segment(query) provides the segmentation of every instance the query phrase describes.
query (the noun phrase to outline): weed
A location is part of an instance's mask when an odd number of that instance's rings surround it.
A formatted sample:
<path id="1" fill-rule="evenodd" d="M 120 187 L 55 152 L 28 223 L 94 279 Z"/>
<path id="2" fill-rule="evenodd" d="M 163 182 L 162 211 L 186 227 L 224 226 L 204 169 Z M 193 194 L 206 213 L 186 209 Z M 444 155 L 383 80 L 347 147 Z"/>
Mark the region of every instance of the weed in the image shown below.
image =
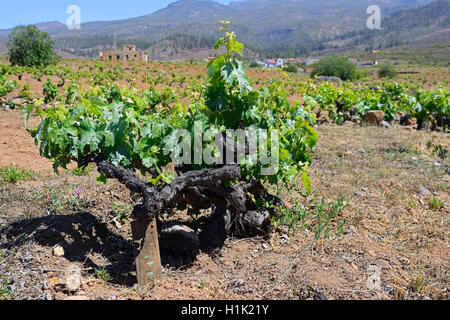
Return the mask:
<path id="1" fill-rule="evenodd" d="M 416 275 L 411 278 L 410 283 L 409 285 L 411 290 L 416 293 L 421 293 L 424 288 L 428 285 L 428 282 L 420 275 Z"/>
<path id="2" fill-rule="evenodd" d="M 445 203 L 441 200 L 437 198 L 433 197 L 432 196 L 429 200 L 429 202 L 430 208 L 434 210 L 438 210 L 444 207 Z"/>
<path id="3" fill-rule="evenodd" d="M 447 156 L 448 152 L 441 144 L 435 145 L 434 146 L 431 140 L 429 141 L 428 141 L 426 145 L 427 149 L 433 149 L 432 152 L 433 155 L 437 155 L 440 158 L 444 160 Z"/>
<path id="4" fill-rule="evenodd" d="M 0 168 L 0 182 L 9 183 L 15 183 L 22 180 L 31 180 L 35 178 L 38 174 L 35 172 L 31 170 L 22 170 L 15 168 L 11 166 L 12 167 L 8 167 Z"/>
<path id="5" fill-rule="evenodd" d="M 14 292 L 8 285 L 9 283 L 6 278 L 6 271 L 8 271 L 11 267 L 11 265 L 5 264 L 3 260 L 4 255 L 4 251 L 1 251 L 0 254 L 0 300 L 8 300 L 12 299 Z"/>
<path id="6" fill-rule="evenodd" d="M 298 225 L 300 224 L 303 231 L 313 230 L 317 241 L 323 238 L 329 238 L 332 229 L 335 229 L 335 234 L 338 236 L 342 235 L 344 231 L 344 226 L 346 223 L 346 219 L 341 219 L 342 213 L 348 206 L 345 200 L 345 196 L 337 198 L 336 201 L 330 202 L 326 202 L 324 197 L 318 199 L 317 194 L 309 201 L 306 208 L 302 208 L 296 200 L 294 206 L 295 207 L 288 209 L 279 209 L 281 214 L 278 219 L 272 219 L 272 225 L 277 226 L 284 225 L 288 227 L 290 232 L 296 232 Z"/>
<path id="7" fill-rule="evenodd" d="M 125 224 L 128 219 L 128 217 L 130 213 L 130 205 L 126 204 L 119 204 L 116 202 L 113 203 L 114 211 L 117 214 L 116 219 L 119 223 L 124 224 Z"/>
<path id="8" fill-rule="evenodd" d="M 108 271 L 104 268 L 95 268 L 95 273 L 96 277 L 105 282 L 105 283 L 111 280 L 111 277 Z"/>
<path id="9" fill-rule="evenodd" d="M 76 167 L 71 171 L 72 175 L 79 176 L 85 176 L 89 174 L 92 171 L 92 167 L 90 166 L 86 166 L 88 167 L 82 167 L 80 168 Z"/>

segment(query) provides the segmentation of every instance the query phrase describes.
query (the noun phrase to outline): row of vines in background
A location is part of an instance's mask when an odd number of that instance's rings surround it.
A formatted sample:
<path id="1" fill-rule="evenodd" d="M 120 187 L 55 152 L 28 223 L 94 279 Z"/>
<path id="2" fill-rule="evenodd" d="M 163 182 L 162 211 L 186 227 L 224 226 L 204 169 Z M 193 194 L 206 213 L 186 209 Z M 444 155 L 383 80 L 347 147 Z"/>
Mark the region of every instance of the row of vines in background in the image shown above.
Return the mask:
<path id="1" fill-rule="evenodd" d="M 450 95 L 447 89 L 438 87 L 431 90 L 419 90 L 415 92 L 406 89 L 402 84 L 396 83 L 383 83 L 380 88 L 361 88 L 349 83 L 345 83 L 340 86 L 336 86 L 327 82 L 319 84 L 308 82 L 299 83 L 299 91 L 301 92 L 306 103 L 310 105 L 313 109 L 318 108 L 329 111 L 332 118 L 338 123 L 343 122 L 343 113 L 352 111 L 356 113 L 362 118 L 365 112 L 371 110 L 382 110 L 385 114 L 385 121 L 393 121 L 400 112 L 407 113 L 418 120 L 424 121 L 429 119 L 450 116 Z M 342 107 L 338 108 L 335 101 L 339 101 Z"/>
<path id="2" fill-rule="evenodd" d="M 20 88 L 20 96 L 33 100 L 37 95 L 32 92 L 26 83 L 21 89 L 17 80 L 21 80 L 24 74 L 28 73 L 35 79 L 43 82 L 43 88 L 44 102 L 56 101 L 67 104 L 74 104 L 81 96 L 82 86 L 80 80 L 84 79 L 87 93 L 105 90 L 128 90 L 143 91 L 142 86 L 139 90 L 138 82 L 145 84 L 146 90 L 151 97 L 153 106 L 159 104 L 167 108 L 199 95 L 204 79 L 204 75 L 200 73 L 192 74 L 174 71 L 184 64 L 176 63 L 165 63 L 164 67 L 173 71 L 165 72 L 162 68 L 151 67 L 144 63 L 138 63 L 126 66 L 122 64 L 110 65 L 100 62 L 87 62 L 77 63 L 67 60 L 60 64 L 42 68 L 11 66 L 7 64 L 0 64 L 0 98 L 4 98 L 15 89 Z M 286 78 L 280 73 L 283 80 L 283 86 L 288 96 L 299 94 L 303 97 L 303 104 L 308 105 L 312 111 L 318 109 L 329 111 L 330 118 L 339 124 L 343 122 L 343 115 L 347 110 L 362 117 L 367 110 L 384 110 L 386 122 L 394 120 L 399 113 L 404 112 L 421 121 L 450 115 L 450 95 L 446 88 L 439 87 L 429 90 L 420 89 L 416 90 L 409 89 L 406 85 L 393 82 L 384 82 L 380 84 L 380 88 L 366 87 L 347 81 L 339 85 L 327 82 L 318 83 L 311 79 L 305 80 L 298 77 Z M 271 77 L 265 81 L 257 78 L 253 81 L 256 86 L 274 83 L 278 80 Z M 128 88 L 119 88 L 117 82 L 122 79 L 128 83 Z M 49 76 L 60 77 L 60 81 L 50 82 Z M 64 94 L 58 94 L 58 88 L 64 84 Z M 343 104 L 343 108 L 336 108 L 336 99 Z M 199 70 L 205 67 L 201 64 L 197 64 Z M 47 81 L 42 80 L 47 75 Z"/>

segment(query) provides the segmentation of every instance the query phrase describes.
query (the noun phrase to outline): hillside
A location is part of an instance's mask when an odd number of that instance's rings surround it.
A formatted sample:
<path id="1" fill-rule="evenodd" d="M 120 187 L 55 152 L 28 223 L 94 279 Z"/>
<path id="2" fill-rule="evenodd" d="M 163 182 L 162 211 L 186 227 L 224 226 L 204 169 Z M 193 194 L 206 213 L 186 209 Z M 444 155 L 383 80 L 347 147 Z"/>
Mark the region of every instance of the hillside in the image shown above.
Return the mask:
<path id="1" fill-rule="evenodd" d="M 99 50 L 112 47 L 116 32 L 118 44 L 129 42 L 136 43 L 139 49 L 148 51 L 153 59 L 176 59 L 191 55 L 195 55 L 201 50 L 201 56 L 210 54 L 211 45 L 217 37 L 217 20 L 233 18 L 233 28 L 255 56 L 261 55 L 265 57 L 306 55 L 311 52 L 324 49 L 365 43 L 376 42 L 377 35 L 364 30 L 368 16 L 365 11 L 369 5 L 375 4 L 380 6 L 387 25 L 399 30 L 398 21 L 417 15 L 416 7 L 428 4 L 432 0 L 318 0 L 313 2 L 305 0 L 252 0 L 232 2 L 227 6 L 211 1 L 181 0 L 151 14 L 135 18 L 116 21 L 83 23 L 81 30 L 69 30 L 63 25 L 56 22 L 40 24 L 39 28 L 50 33 L 55 40 L 58 48 L 70 53 L 88 57 L 97 56 Z M 419 21 L 418 27 L 425 28 L 427 33 L 431 28 L 438 39 L 441 35 L 442 25 L 435 25 L 429 20 Z M 10 30 L 2 30 L 0 34 L 0 40 L 6 41 Z M 417 26 L 413 18 L 404 29 L 407 34 L 412 25 Z M 438 6 L 447 6 L 449 1 L 439 1 Z M 402 35 L 402 39 L 411 38 L 417 33 L 409 33 L 408 38 Z M 443 16 L 446 11 L 439 11 L 438 15 Z M 398 12 L 406 9 L 405 13 Z"/>
<path id="2" fill-rule="evenodd" d="M 405 44 L 410 44 L 427 45 L 439 43 L 446 43 L 450 42 L 450 2 L 446 0 L 439 0 L 425 6 L 395 13 L 382 21 L 382 30 L 363 30 L 346 34 L 337 38 L 333 41 L 327 44 L 332 45 L 344 46 L 351 48 L 356 46 L 367 45 L 379 49 L 388 48 Z"/>

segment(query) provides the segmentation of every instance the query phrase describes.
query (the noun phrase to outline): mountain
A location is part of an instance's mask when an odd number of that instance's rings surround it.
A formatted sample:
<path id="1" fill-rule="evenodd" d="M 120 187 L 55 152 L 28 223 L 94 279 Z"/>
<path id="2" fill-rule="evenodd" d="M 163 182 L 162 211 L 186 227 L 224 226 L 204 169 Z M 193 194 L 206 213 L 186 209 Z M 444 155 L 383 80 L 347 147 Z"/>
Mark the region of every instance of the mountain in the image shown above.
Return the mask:
<path id="1" fill-rule="evenodd" d="M 382 20 L 382 30 L 371 30 L 367 29 L 348 33 L 338 37 L 327 44 L 331 46 L 341 46 L 351 48 L 363 45 L 376 48 L 387 48 L 404 44 L 432 45 L 438 43 L 450 43 L 450 2 L 447 0 L 438 0 L 427 5 L 413 9 L 397 12 Z"/>
<path id="2" fill-rule="evenodd" d="M 96 56 L 99 50 L 112 47 L 116 33 L 118 46 L 128 42 L 135 43 L 139 49 L 149 52 L 151 58 L 175 59 L 201 51 L 203 55 L 212 55 L 211 47 L 217 37 L 218 20 L 232 19 L 232 29 L 239 35 L 239 40 L 245 43 L 252 56 L 274 57 L 279 55 L 288 56 L 305 55 L 312 51 L 323 50 L 330 46 L 337 47 L 360 41 L 356 39 L 372 37 L 375 41 L 375 36 L 365 34 L 366 21 L 369 16 L 366 12 L 369 5 L 379 5 L 385 18 L 393 17 L 401 11 L 417 10 L 433 1 L 431 0 L 258 0 L 235 1 L 226 6 L 210 0 L 180 0 L 154 13 L 135 18 L 115 21 L 82 23 L 81 30 L 70 30 L 60 23 L 46 23 L 37 26 L 52 35 L 58 49 L 86 56 Z M 0 30 L 0 40 L 6 40 L 11 30 Z M 398 15 L 393 21 L 401 19 Z"/>

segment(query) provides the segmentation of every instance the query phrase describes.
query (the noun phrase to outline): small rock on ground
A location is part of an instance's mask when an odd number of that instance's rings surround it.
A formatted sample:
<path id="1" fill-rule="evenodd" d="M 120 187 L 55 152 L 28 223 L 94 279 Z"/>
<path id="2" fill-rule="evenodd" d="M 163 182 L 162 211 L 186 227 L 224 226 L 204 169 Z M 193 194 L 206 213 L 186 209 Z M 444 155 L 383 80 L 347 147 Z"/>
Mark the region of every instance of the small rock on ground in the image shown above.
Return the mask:
<path id="1" fill-rule="evenodd" d="M 422 186 L 419 186 L 420 192 L 424 195 L 426 196 L 431 194 L 431 192 L 427 189 Z"/>
<path id="2" fill-rule="evenodd" d="M 81 287 L 82 280 L 80 275 L 78 274 L 73 274 L 66 279 L 66 287 L 71 291 L 78 291 Z"/>
<path id="3" fill-rule="evenodd" d="M 56 245 L 53 249 L 53 255 L 57 256 L 58 257 L 63 257 L 65 253 L 64 254 L 64 250 L 60 245 Z"/>
<path id="4" fill-rule="evenodd" d="M 391 125 L 386 121 L 381 121 L 379 125 L 381 125 L 379 126 L 385 128 L 390 129 L 391 127 Z"/>

